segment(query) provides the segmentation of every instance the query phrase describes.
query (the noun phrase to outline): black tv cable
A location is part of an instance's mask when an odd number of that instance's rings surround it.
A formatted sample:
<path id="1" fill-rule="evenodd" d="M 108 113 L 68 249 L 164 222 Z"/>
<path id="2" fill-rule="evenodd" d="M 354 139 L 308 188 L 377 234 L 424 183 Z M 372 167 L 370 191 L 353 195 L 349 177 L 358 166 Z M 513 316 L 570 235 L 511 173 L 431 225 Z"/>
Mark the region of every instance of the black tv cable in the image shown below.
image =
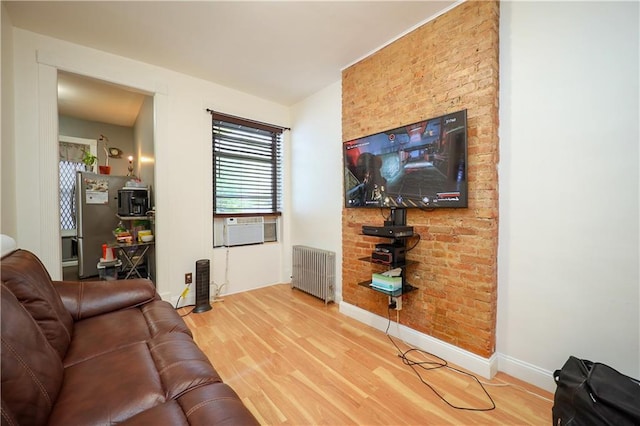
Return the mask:
<path id="1" fill-rule="evenodd" d="M 431 353 L 420 349 L 414 348 L 402 351 L 388 332 L 391 322 L 390 308 L 388 308 L 388 324 L 385 333 L 389 339 L 396 348 L 398 352 L 397 356 L 401 358 L 403 363 L 411 368 L 417 376 L 421 382 L 425 385 L 443 401 L 452 408 L 460 410 L 475 411 L 489 411 L 494 410 L 496 406 L 494 401 L 484 386 L 475 375 L 466 372 L 449 365 L 447 361 Z M 425 380 L 417 369 L 417 367 L 421 368 L 426 371 L 442 368 L 446 368 L 454 371 L 460 374 L 468 376 L 476 381 L 490 402 L 490 407 L 467 407 L 457 406 L 451 403 L 445 398 L 431 385 Z M 409 358 L 408 354 L 414 351 L 436 359 L 436 361 L 416 361 Z"/>

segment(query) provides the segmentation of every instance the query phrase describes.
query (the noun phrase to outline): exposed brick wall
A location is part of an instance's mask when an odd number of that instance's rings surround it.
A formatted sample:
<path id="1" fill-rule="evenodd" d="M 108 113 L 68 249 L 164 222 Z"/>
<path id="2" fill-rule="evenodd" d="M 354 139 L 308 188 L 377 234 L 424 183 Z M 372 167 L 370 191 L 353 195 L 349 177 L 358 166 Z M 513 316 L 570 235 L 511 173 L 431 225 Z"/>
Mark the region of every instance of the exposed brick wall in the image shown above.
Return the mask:
<path id="1" fill-rule="evenodd" d="M 402 324 L 485 357 L 494 353 L 497 295 L 498 190 L 497 185 L 498 141 L 498 37 L 499 3 L 482 1 L 464 3 L 345 70 L 342 77 L 342 118 L 343 142 L 466 108 L 468 116 L 468 209 L 447 209 L 432 211 L 408 209 L 407 221 L 422 238 L 417 247 L 408 253 L 408 259 L 420 262 L 408 268 L 408 282 L 419 288 L 404 297 L 400 320 Z M 387 317 L 387 297 L 357 284 L 368 279 L 377 266 L 357 259 L 370 255 L 376 243 L 388 241 L 361 235 L 362 224 L 382 224 L 384 219 L 379 209 L 343 209 L 343 300 L 382 316 Z"/>

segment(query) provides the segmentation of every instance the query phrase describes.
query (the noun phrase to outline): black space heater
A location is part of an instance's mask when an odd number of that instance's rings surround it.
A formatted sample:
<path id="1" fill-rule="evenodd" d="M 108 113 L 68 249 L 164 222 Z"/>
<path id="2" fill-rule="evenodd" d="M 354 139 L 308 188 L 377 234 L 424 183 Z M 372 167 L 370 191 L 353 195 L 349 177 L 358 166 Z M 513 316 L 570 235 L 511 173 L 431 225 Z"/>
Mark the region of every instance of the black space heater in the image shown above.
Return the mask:
<path id="1" fill-rule="evenodd" d="M 193 313 L 200 313 L 208 311 L 212 309 L 209 299 L 210 297 L 210 268 L 208 259 L 203 259 L 196 261 L 196 304 Z"/>

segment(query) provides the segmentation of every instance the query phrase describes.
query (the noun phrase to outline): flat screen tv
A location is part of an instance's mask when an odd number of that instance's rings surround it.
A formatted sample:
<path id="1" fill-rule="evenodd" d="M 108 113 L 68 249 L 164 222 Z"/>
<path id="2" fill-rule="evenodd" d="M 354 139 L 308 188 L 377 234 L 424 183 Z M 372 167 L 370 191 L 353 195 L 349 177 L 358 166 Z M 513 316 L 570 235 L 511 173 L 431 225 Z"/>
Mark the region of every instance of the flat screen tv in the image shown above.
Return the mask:
<path id="1" fill-rule="evenodd" d="M 385 208 L 389 207 L 434 209 L 432 208 L 467 208 L 467 110 L 462 110 L 343 143 L 345 173 L 344 184 L 345 207 L 350 208 L 354 207 Z"/>

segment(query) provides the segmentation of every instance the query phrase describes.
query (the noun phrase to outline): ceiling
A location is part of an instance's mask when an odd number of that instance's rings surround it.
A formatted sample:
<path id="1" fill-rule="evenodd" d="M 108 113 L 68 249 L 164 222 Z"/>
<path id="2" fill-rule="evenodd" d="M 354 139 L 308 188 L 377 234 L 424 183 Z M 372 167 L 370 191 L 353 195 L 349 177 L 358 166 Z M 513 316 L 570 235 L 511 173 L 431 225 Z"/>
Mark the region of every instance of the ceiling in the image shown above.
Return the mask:
<path id="1" fill-rule="evenodd" d="M 341 78 L 341 70 L 409 31 L 452 7 L 456 1 L 145 1 L 3 1 L 13 26 L 158 66 L 210 81 L 285 105 L 292 105 Z M 67 89 L 60 90 L 61 103 L 87 113 L 89 108 L 79 104 L 79 100 L 66 99 L 64 92 L 79 84 L 78 90 L 99 90 L 88 79 L 70 75 L 62 81 Z M 115 86 L 110 85 L 101 89 L 113 90 Z M 139 101 L 129 99 L 124 102 L 131 104 Z"/>
<path id="2" fill-rule="evenodd" d="M 146 95 L 113 84 L 79 75 L 63 72 L 58 73 L 58 111 L 60 115 L 68 116 L 90 121 L 94 121 L 132 128 L 135 123 L 141 107 Z"/>

